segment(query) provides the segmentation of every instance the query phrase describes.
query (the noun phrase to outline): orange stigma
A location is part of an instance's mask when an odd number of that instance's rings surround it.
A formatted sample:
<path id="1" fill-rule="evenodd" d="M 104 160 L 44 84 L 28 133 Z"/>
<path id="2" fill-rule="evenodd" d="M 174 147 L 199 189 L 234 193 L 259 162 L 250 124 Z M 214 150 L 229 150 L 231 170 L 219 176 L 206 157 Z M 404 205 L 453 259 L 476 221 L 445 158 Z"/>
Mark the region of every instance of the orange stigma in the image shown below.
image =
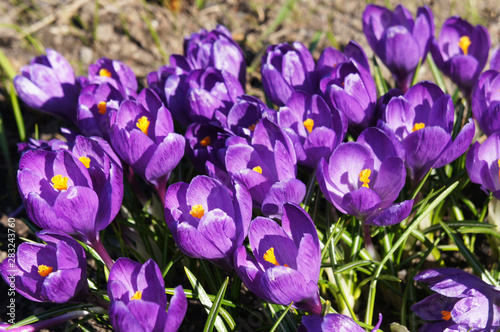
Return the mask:
<path id="1" fill-rule="evenodd" d="M 421 129 L 425 128 L 425 124 L 423 123 L 415 123 L 413 127 L 412 132 L 414 132 Z"/>
<path id="2" fill-rule="evenodd" d="M 91 159 L 89 157 L 83 156 L 79 158 L 79 162 L 80 161 L 84 164 L 86 168 L 89 168 L 90 167 L 90 163 Z"/>
<path id="3" fill-rule="evenodd" d="M 132 297 L 131 296 L 131 300 L 138 300 L 142 298 L 142 292 L 140 291 L 136 291 Z"/>
<path id="4" fill-rule="evenodd" d="M 40 276 L 45 277 L 50 274 L 53 270 L 53 268 L 49 266 L 43 265 L 39 265 L 38 268 L 38 272 Z"/>
<path id="5" fill-rule="evenodd" d="M 263 256 L 264 260 L 277 266 L 280 265 L 277 260 L 274 253 L 274 247 L 270 247 L 264 254 Z M 282 266 L 288 267 L 290 267 L 286 264 L 285 264 Z"/>
<path id="6" fill-rule="evenodd" d="M 104 101 L 100 101 L 102 102 L 99 102 L 97 106 L 98 108 L 98 113 L 104 115 L 106 112 L 106 102 Z"/>
<path id="7" fill-rule="evenodd" d="M 104 68 L 101 68 L 99 71 L 99 76 L 110 77 L 112 76 L 111 72 Z"/>
<path id="8" fill-rule="evenodd" d="M 140 117 L 136 123 L 136 125 L 143 133 L 147 135 L 150 122 L 146 116 L 142 116 L 141 119 Z"/>
<path id="9" fill-rule="evenodd" d="M 467 36 L 462 36 L 459 41 L 458 44 L 458 45 L 462 50 L 464 55 L 467 55 L 468 53 L 468 49 L 471 44 L 471 41 L 469 37 Z"/>
<path id="10" fill-rule="evenodd" d="M 210 145 L 211 143 L 211 138 L 210 136 L 206 136 L 206 137 L 201 140 L 200 139 L 200 144 L 205 147 Z"/>
<path id="11" fill-rule="evenodd" d="M 444 320 L 449 321 L 451 318 L 451 312 L 449 311 L 441 311 L 443 321 Z"/>
<path id="12" fill-rule="evenodd" d="M 61 191 L 62 190 L 67 190 L 68 186 L 67 184 L 68 180 L 68 177 L 65 177 L 59 174 L 60 175 L 56 175 L 50 179 L 53 185 L 54 189 Z"/>
<path id="13" fill-rule="evenodd" d="M 204 209 L 202 205 L 200 204 L 195 204 L 197 205 L 193 205 L 190 212 L 190 215 L 199 219 L 204 216 Z"/>
<path id="14" fill-rule="evenodd" d="M 313 120 L 308 118 L 308 119 L 303 122 L 304 127 L 306 128 L 309 133 L 311 133 L 313 129 L 314 123 L 314 121 Z"/>
<path id="15" fill-rule="evenodd" d="M 254 166 L 256 167 L 252 168 L 252 170 L 260 174 L 262 174 L 262 168 L 259 166 Z"/>
<path id="16" fill-rule="evenodd" d="M 369 169 L 364 169 L 360 172 L 359 176 L 359 180 L 363 183 L 362 187 L 364 187 L 369 188 L 368 182 L 369 183 L 370 183 L 370 179 L 369 178 L 371 174 L 371 170 Z"/>

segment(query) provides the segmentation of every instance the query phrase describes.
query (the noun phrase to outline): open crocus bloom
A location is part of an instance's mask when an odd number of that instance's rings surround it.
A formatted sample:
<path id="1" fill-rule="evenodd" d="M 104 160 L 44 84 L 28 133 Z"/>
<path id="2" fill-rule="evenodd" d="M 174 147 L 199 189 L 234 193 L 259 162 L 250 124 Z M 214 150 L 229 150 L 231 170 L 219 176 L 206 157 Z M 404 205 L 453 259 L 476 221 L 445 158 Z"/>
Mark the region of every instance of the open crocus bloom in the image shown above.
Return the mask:
<path id="1" fill-rule="evenodd" d="M 314 224 L 309 215 L 297 205 L 288 203 L 283 206 L 283 215 L 281 228 L 275 221 L 267 218 L 258 217 L 252 221 L 249 231 L 249 241 L 254 256 L 247 254 L 245 246 L 240 246 L 235 253 L 235 269 L 241 279 L 248 288 L 262 299 L 279 304 L 288 305 L 293 301 L 293 307 L 320 315 L 322 307 L 319 296 L 318 285 L 319 271 L 321 264 L 321 255 L 318 237 Z"/>
<path id="2" fill-rule="evenodd" d="M 406 173 L 403 160 L 400 156 L 402 152 L 390 137 L 377 128 L 368 128 L 360 134 L 357 142 L 342 143 L 332 154 L 328 161 L 322 159 L 318 165 L 317 172 L 318 183 L 327 200 L 334 204 L 337 209 L 343 213 L 355 216 L 369 225 L 384 226 L 399 223 L 409 215 L 413 204 L 412 199 L 398 204 L 393 203 L 398 196 L 405 183 Z"/>
<path id="3" fill-rule="evenodd" d="M 500 73 L 495 70 L 489 70 L 481 74 L 472 95 L 471 102 L 472 110 L 474 118 L 483 132 L 488 136 L 500 130 Z"/>
<path id="4" fill-rule="evenodd" d="M 392 98 L 388 104 L 384 114 L 385 123 L 379 122 L 379 126 L 400 141 L 404 151 L 406 165 L 413 180 L 420 181 L 431 168 L 439 168 L 453 161 L 464 153 L 471 143 L 474 135 L 475 129 L 472 119 L 467 122 L 453 141 L 452 134 L 455 113 L 451 97 L 443 92 L 438 86 L 431 82 L 423 81 L 410 88 L 404 96 Z"/>
<path id="5" fill-rule="evenodd" d="M 481 144 L 477 141 L 472 145 L 467 154 L 466 165 L 467 172 L 472 182 L 480 184 L 482 189 L 486 192 L 491 192 L 498 199 L 500 199 L 500 133 L 494 133 Z"/>
<path id="6" fill-rule="evenodd" d="M 233 254 L 236 248 L 240 246 L 246 238 L 252 212 L 252 202 L 251 197 L 247 189 L 238 184 L 234 185 L 234 193 L 230 194 L 225 186 L 217 180 L 204 176 L 197 176 L 189 184 L 181 182 L 171 185 L 167 191 L 165 201 L 165 219 L 172 232 L 175 241 L 181 250 L 189 256 L 209 260 L 221 267 L 231 271 L 233 267 Z"/>
<path id="7" fill-rule="evenodd" d="M 138 263 L 126 258 L 121 257 L 116 262 L 110 272 L 108 282 L 108 293 L 111 303 L 109 310 L 111 324 L 118 331 L 157 332 L 155 331 L 173 332 L 177 331 L 185 315 L 187 308 L 187 300 L 181 285 L 176 287 L 167 310 L 167 299 L 163 277 L 157 264 L 151 259 L 143 264 Z"/>
<path id="8" fill-rule="evenodd" d="M 476 276 L 454 268 L 437 268 L 424 271 L 415 276 L 415 280 L 429 284 L 430 289 L 436 292 L 410 307 L 418 317 L 430 322 L 421 327 L 420 331 L 425 332 L 451 331 L 494 332 L 500 328 L 500 289 L 486 283 Z"/>
<path id="9" fill-rule="evenodd" d="M 12 258 L 6 258 L 0 268 L 0 272 L 5 281 L 9 284 L 14 283 L 16 291 L 28 299 L 39 302 L 53 302 L 57 303 L 74 302 L 84 302 L 88 294 L 85 253 L 81 245 L 69 236 L 57 231 L 44 230 L 35 234 L 47 244 L 26 242 L 19 245 L 14 263 Z"/>

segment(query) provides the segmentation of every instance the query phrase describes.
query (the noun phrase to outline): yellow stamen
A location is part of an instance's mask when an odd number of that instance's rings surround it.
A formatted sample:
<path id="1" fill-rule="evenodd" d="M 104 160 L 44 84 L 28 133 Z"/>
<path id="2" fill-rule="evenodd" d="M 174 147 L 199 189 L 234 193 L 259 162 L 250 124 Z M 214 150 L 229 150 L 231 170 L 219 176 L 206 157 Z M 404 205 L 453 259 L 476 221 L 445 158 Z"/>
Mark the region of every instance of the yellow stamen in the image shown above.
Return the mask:
<path id="1" fill-rule="evenodd" d="M 451 312 L 449 311 L 441 311 L 443 321 L 444 320 L 449 321 L 451 318 Z"/>
<path id="2" fill-rule="evenodd" d="M 264 254 L 263 256 L 264 260 L 273 264 L 277 266 L 280 265 L 277 261 L 274 252 L 274 247 L 270 247 Z M 282 266 L 288 267 L 290 267 L 286 264 L 285 264 Z"/>
<path id="3" fill-rule="evenodd" d="M 193 205 L 191 211 L 190 210 L 190 215 L 192 215 L 192 216 L 200 219 L 204 214 L 204 209 L 202 205 L 200 204 L 195 204 L 197 205 Z"/>
<path id="4" fill-rule="evenodd" d="M 84 164 L 86 168 L 89 168 L 90 167 L 90 163 L 91 159 L 89 157 L 83 156 L 79 158 L 79 162 L 80 161 Z"/>
<path id="5" fill-rule="evenodd" d="M 140 291 L 136 291 L 134 295 L 131 298 L 131 300 L 140 300 L 142 297 L 142 292 Z"/>
<path id="6" fill-rule="evenodd" d="M 500 160 L 499 158 L 498 162 L 499 172 L 498 170 L 499 182 L 500 180 Z"/>
<path id="7" fill-rule="evenodd" d="M 206 137 L 201 140 L 200 139 L 200 144 L 205 147 L 210 145 L 211 143 L 211 138 L 210 136 L 206 136 Z"/>
<path id="8" fill-rule="evenodd" d="M 252 168 L 252 170 L 260 174 L 262 174 L 262 168 L 259 166 L 255 166 L 257 167 Z"/>
<path id="9" fill-rule="evenodd" d="M 414 132 L 421 129 L 425 128 L 425 124 L 423 123 L 415 123 L 413 127 L 412 132 Z"/>
<path id="10" fill-rule="evenodd" d="M 53 268 L 49 266 L 43 265 L 39 265 L 38 268 L 38 274 L 39 272 L 40 276 L 45 277 L 50 274 L 53 270 Z"/>
<path id="11" fill-rule="evenodd" d="M 59 174 L 60 175 L 56 175 L 50 179 L 53 184 L 53 187 L 57 190 L 67 190 L 68 186 L 67 184 L 68 178 L 69 177 L 65 177 Z"/>
<path id="12" fill-rule="evenodd" d="M 369 183 L 370 183 L 370 179 L 369 178 L 371 174 L 371 170 L 369 169 L 364 169 L 360 172 L 359 177 L 360 181 L 363 183 L 362 187 L 364 187 L 369 188 L 368 182 Z"/>
<path id="13" fill-rule="evenodd" d="M 97 106 L 98 108 L 98 112 L 101 114 L 105 114 L 106 112 L 106 102 L 104 101 L 100 101 L 102 102 L 99 102 Z"/>
<path id="14" fill-rule="evenodd" d="M 112 76 L 111 72 L 104 68 L 101 68 L 99 71 L 99 76 L 111 77 Z"/>
<path id="15" fill-rule="evenodd" d="M 258 120 L 255 124 L 253 124 L 247 128 L 253 132 L 254 131 L 256 126 L 259 122 Z"/>
<path id="16" fill-rule="evenodd" d="M 136 124 L 136 125 L 143 133 L 147 135 L 150 122 L 146 116 L 141 116 L 143 117 L 139 118 Z"/>
<path id="17" fill-rule="evenodd" d="M 467 36 L 462 36 L 459 41 L 458 44 L 458 45 L 462 50 L 464 55 L 467 55 L 468 53 L 468 49 L 471 44 L 470 38 Z"/>
<path id="18" fill-rule="evenodd" d="M 313 120 L 308 118 L 308 119 L 303 122 L 303 124 L 309 133 L 311 133 L 313 129 L 314 123 L 314 121 Z"/>

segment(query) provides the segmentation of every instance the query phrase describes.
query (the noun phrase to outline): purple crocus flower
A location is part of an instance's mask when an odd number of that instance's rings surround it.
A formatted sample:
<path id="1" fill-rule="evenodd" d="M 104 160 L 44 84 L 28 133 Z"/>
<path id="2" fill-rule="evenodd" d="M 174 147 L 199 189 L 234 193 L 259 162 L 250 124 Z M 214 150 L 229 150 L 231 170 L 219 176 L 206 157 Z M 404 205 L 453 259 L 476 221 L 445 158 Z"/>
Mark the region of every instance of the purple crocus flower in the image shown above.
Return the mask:
<path id="1" fill-rule="evenodd" d="M 472 182 L 481 185 L 481 189 L 488 193 L 489 190 L 497 199 L 500 199 L 500 148 L 500 131 L 489 136 L 482 144 L 476 141 L 470 148 L 467 154 L 466 165 L 467 172 Z"/>
<path id="2" fill-rule="evenodd" d="M 311 168 L 315 168 L 321 158 L 328 158 L 336 147 L 343 141 L 347 128 L 347 122 L 336 108 L 331 109 L 320 95 L 310 95 L 304 92 L 293 92 L 291 96 L 284 107 L 281 107 L 277 115 L 279 126 L 284 129 L 293 142 L 299 164 L 301 164 Z"/>
<path id="3" fill-rule="evenodd" d="M 241 245 L 246 237 L 252 214 L 252 202 L 250 194 L 247 189 L 237 183 L 234 187 L 234 193 L 230 193 L 226 187 L 219 181 L 206 176 L 196 176 L 189 184 L 181 182 L 169 186 L 165 200 L 165 219 L 179 248 L 188 256 L 198 258 L 210 260 L 220 267 L 230 271 L 233 267 L 233 256 L 235 249 Z"/>
<path id="4" fill-rule="evenodd" d="M 385 124 L 379 123 L 390 135 L 394 135 L 401 143 L 405 153 L 405 163 L 413 180 L 418 181 L 432 168 L 439 168 L 451 162 L 463 154 L 472 142 L 475 130 L 472 119 L 465 125 L 453 141 L 452 134 L 455 113 L 453 103 L 450 96 L 446 94 L 434 83 L 425 81 L 417 84 L 408 90 L 404 96 L 392 98 L 387 107 L 384 114 Z"/>
<path id="5" fill-rule="evenodd" d="M 241 137 L 231 137 L 226 140 L 227 151 L 226 149 L 225 163 L 228 173 L 234 181 L 239 182 L 249 190 L 255 205 L 261 207 L 264 214 L 270 216 L 277 216 L 281 214 L 283 203 L 287 202 L 300 203 L 305 195 L 306 187 L 301 181 L 296 179 L 296 156 L 293 144 L 287 134 L 268 119 L 264 118 L 256 125 L 251 144 Z"/>
<path id="6" fill-rule="evenodd" d="M 328 201 L 335 205 L 337 209 L 343 213 L 355 216 L 369 225 L 384 226 L 399 223 L 409 215 L 413 204 L 413 199 L 397 204 L 393 203 L 398 196 L 405 183 L 406 173 L 403 161 L 401 157 L 402 152 L 390 137 L 377 128 L 368 128 L 359 135 L 357 142 L 343 143 L 333 152 L 328 162 L 323 158 L 318 165 L 317 177 L 320 188 Z"/>
<path id="7" fill-rule="evenodd" d="M 488 136 L 500 130 L 500 73 L 495 70 L 488 70 L 481 75 L 473 92 L 471 100 L 471 105 L 474 118 L 483 132 Z"/>
<path id="8" fill-rule="evenodd" d="M 474 26 L 459 17 L 450 17 L 444 23 L 438 40 L 434 39 L 432 43 L 431 52 L 437 67 L 454 82 L 455 82 L 467 98 L 477 82 L 479 76 L 486 64 L 488 58 L 490 46 L 490 39 L 489 34 L 486 28 L 480 25 Z"/>
<path id="9" fill-rule="evenodd" d="M 171 171 L 175 168 L 184 154 L 185 142 L 184 136 L 174 133 L 172 118 L 170 114 L 156 94 L 150 89 L 146 88 L 140 93 L 135 101 L 129 100 L 122 102 L 119 109 L 110 119 L 110 139 L 113 147 L 121 158 L 132 167 L 134 171 L 154 187 L 163 201 L 166 188 L 166 184 Z"/>
<path id="10" fill-rule="evenodd" d="M 186 148 L 186 153 L 190 158 L 192 163 L 199 172 L 205 172 L 205 163 L 209 160 L 220 168 L 224 168 L 225 144 L 225 140 L 229 135 L 219 128 L 206 123 L 193 123 L 186 129 L 185 138 L 187 143 Z"/>
<path id="11" fill-rule="evenodd" d="M 328 314 L 324 316 L 318 315 L 312 315 L 302 316 L 302 323 L 299 328 L 298 332 L 365 332 L 365 329 L 361 328 L 355 321 L 347 316 L 340 314 Z M 378 323 L 372 330 L 372 332 L 377 331 L 381 324 L 382 319 L 382 315 L 380 314 Z"/>
<path id="12" fill-rule="evenodd" d="M 218 25 L 216 29 L 209 31 L 202 29 L 197 33 L 193 33 L 189 38 L 185 38 L 184 43 L 184 56 L 192 69 L 204 69 L 208 67 L 213 67 L 219 70 L 228 72 L 238 79 L 244 88 L 246 81 L 246 65 L 243 53 L 240 47 L 233 39 L 229 30 L 222 25 Z"/>
<path id="13" fill-rule="evenodd" d="M 118 111 L 120 103 L 127 98 L 119 92 L 114 86 L 107 82 L 104 82 L 100 84 L 89 84 L 82 90 L 79 96 L 78 103 L 77 123 L 80 130 L 85 136 L 97 136 L 102 137 L 107 141 L 109 141 L 109 130 L 110 126 L 109 121 L 111 112 Z"/>
<path id="14" fill-rule="evenodd" d="M 320 88 L 331 108 L 336 108 L 341 111 L 347 119 L 350 126 L 354 127 L 355 130 L 364 129 L 372 125 L 374 121 L 375 110 L 377 99 L 377 95 L 375 83 L 370 73 L 370 71 L 357 62 L 352 60 L 347 62 L 342 63 L 335 67 L 330 76 L 323 78 L 320 83 Z"/>
<path id="15" fill-rule="evenodd" d="M 135 98 L 137 95 L 137 90 L 138 86 L 136 77 L 132 69 L 122 62 L 117 60 L 112 60 L 104 57 L 97 60 L 95 64 L 90 64 L 88 71 L 88 77 L 79 77 L 80 84 L 84 87 L 89 84 L 100 84 L 106 82 L 112 85 L 115 89 L 119 90 L 122 95 Z"/>
<path id="16" fill-rule="evenodd" d="M 69 236 L 57 231 L 44 230 L 35 234 L 47 244 L 26 242 L 19 245 L 15 258 L 8 256 L 0 267 L 0 272 L 5 281 L 9 284 L 15 284 L 16 291 L 31 301 L 63 303 L 70 302 L 84 302 L 88 295 L 85 252 L 80 244 Z"/>
<path id="17" fill-rule="evenodd" d="M 337 66 L 342 63 L 347 62 L 352 60 L 355 61 L 369 71 L 370 71 L 368 60 L 366 54 L 363 49 L 358 43 L 354 41 L 350 41 L 345 47 L 343 52 L 331 47 L 327 47 L 322 53 L 320 57 L 316 66 L 316 71 L 319 81 L 325 77 L 330 76 Z"/>
<path id="18" fill-rule="evenodd" d="M 251 223 L 248 236 L 253 255 L 247 253 L 245 246 L 240 246 L 235 252 L 235 265 L 237 274 L 248 288 L 258 296 L 264 300 L 283 305 L 289 305 L 293 300 L 293 307 L 302 310 L 308 311 L 315 314 L 320 314 L 322 308 L 317 285 L 321 263 L 321 252 L 316 229 L 310 217 L 300 206 L 286 203 L 283 207 L 283 215 L 281 228 L 274 220 L 262 217 L 255 218 Z"/>
<path id="19" fill-rule="evenodd" d="M 72 234 L 89 244 L 95 244 L 99 242 L 99 231 L 103 230 L 116 216 L 120 208 L 123 196 L 123 177 L 120 161 L 107 142 L 98 137 L 89 138 L 77 135 L 74 142 L 59 145 L 57 151 L 49 151 L 40 149 L 27 152 L 21 157 L 17 179 L 19 191 L 23 199 L 27 213 L 31 220 L 41 228 L 53 230 L 59 230 L 67 234 Z"/>
<path id="20" fill-rule="evenodd" d="M 191 122 L 206 122 L 217 119 L 220 123 L 225 123 L 227 114 L 229 110 L 236 101 L 236 98 L 244 94 L 244 90 L 237 78 L 229 73 L 212 67 L 201 70 L 195 70 L 190 72 L 186 79 L 186 83 L 187 91 L 186 95 Z"/>
<path id="21" fill-rule="evenodd" d="M 301 42 L 295 42 L 290 45 L 285 43 L 276 45 L 272 45 L 267 48 L 266 52 L 262 57 L 262 63 L 261 72 L 264 91 L 271 101 L 279 106 L 284 106 L 294 90 L 299 90 L 314 93 L 316 89 L 315 68 L 314 60 L 308 49 Z"/>
<path id="22" fill-rule="evenodd" d="M 497 331 L 500 327 L 500 289 L 486 283 L 476 276 L 454 268 L 437 268 L 424 271 L 415 276 L 415 280 L 429 284 L 430 289 L 436 293 L 413 305 L 411 309 L 416 315 L 429 323 L 425 324 L 419 331 L 433 332 L 444 331 L 453 331 L 490 332 Z"/>
<path id="23" fill-rule="evenodd" d="M 76 124 L 76 113 L 79 88 L 76 83 L 74 71 L 68 61 L 59 53 L 51 49 L 47 49 L 46 54 L 34 58 L 29 65 L 21 68 L 21 75 L 16 76 L 13 81 L 15 89 L 22 100 L 29 106 L 43 112 L 55 115 Z"/>
<path id="24" fill-rule="evenodd" d="M 368 5 L 363 14 L 363 30 L 369 44 L 375 53 L 389 69 L 394 76 L 398 86 L 404 93 L 409 87 L 415 70 L 420 60 L 424 61 L 430 46 L 434 33 L 434 26 L 433 15 L 430 9 L 426 6 L 418 8 L 415 21 L 410 13 L 404 6 L 398 5 L 393 12 L 384 7 L 373 5 Z"/>
<path id="25" fill-rule="evenodd" d="M 150 259 L 142 265 L 127 258 L 120 257 L 116 262 L 110 272 L 108 282 L 108 293 L 111 303 L 109 310 L 110 321 L 116 331 L 129 331 L 148 332 L 157 331 L 174 332 L 178 330 L 186 313 L 187 307 L 187 300 L 181 285 L 177 286 L 168 306 L 168 312 L 166 312 L 167 304 L 164 281 L 158 265 Z"/>

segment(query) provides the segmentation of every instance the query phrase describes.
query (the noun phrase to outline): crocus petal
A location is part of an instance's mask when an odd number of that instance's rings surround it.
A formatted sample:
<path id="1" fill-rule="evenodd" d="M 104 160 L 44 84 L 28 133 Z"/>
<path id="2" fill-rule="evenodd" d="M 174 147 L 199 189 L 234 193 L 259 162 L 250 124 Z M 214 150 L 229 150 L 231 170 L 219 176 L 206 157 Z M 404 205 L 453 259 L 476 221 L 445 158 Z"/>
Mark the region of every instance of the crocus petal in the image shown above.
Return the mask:
<path id="1" fill-rule="evenodd" d="M 411 212 L 413 204 L 413 200 L 408 200 L 398 204 L 393 204 L 384 210 L 379 214 L 366 220 L 365 224 L 369 225 L 380 226 L 387 226 L 396 224 L 400 222 L 409 216 Z"/>
<path id="2" fill-rule="evenodd" d="M 306 185 L 297 179 L 286 179 L 273 184 L 270 189 L 262 204 L 262 211 L 265 216 L 280 216 L 283 212 L 283 203 L 294 203 L 298 204 L 301 203 L 305 196 L 306 192 Z"/>
<path id="3" fill-rule="evenodd" d="M 183 286 L 178 286 L 174 289 L 174 293 L 170 301 L 168 308 L 167 318 L 165 324 L 165 332 L 174 332 L 178 330 L 183 320 L 187 310 L 187 299 L 182 287 Z"/>

